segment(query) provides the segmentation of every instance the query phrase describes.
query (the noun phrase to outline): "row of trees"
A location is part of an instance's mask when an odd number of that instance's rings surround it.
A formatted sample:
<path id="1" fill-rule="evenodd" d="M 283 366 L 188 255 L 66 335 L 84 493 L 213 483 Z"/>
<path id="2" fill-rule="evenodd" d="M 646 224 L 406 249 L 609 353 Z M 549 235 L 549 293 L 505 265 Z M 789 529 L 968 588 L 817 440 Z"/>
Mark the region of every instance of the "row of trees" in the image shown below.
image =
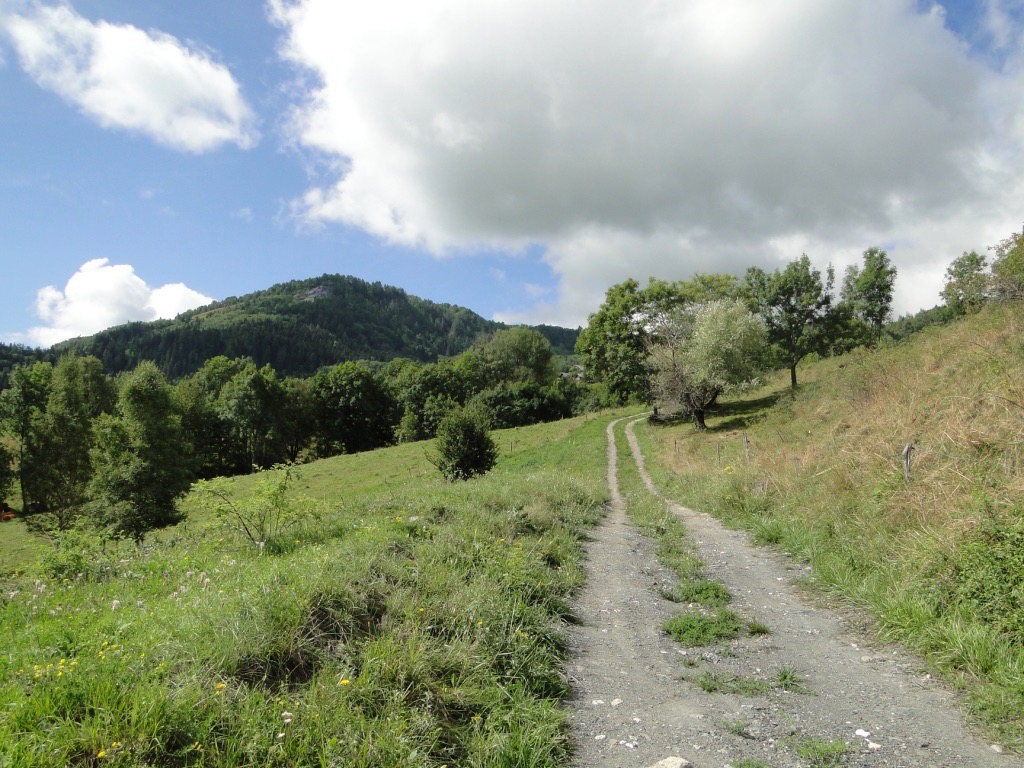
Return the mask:
<path id="1" fill-rule="evenodd" d="M 7 448 L 0 449 L 0 497 L 17 481 L 31 529 L 43 533 L 67 530 L 86 514 L 113 536 L 139 539 L 151 528 L 175 522 L 180 518 L 175 503 L 191 483 L 191 466 L 183 457 L 181 417 L 174 407 L 172 390 L 161 372 L 151 363 L 143 363 L 116 383 L 105 375 L 97 359 L 66 356 L 55 365 L 38 363 L 14 369 L 11 385 L 0 397 L 0 414 L 16 446 L 14 457 Z"/>
<path id="2" fill-rule="evenodd" d="M 837 292 L 832 266 L 823 273 L 813 268 L 806 254 L 771 273 L 757 267 L 748 268 L 742 279 L 726 274 L 702 274 L 688 281 L 668 282 L 652 278 L 646 287 L 631 279 L 612 287 L 578 339 L 577 348 L 590 375 L 602 378 L 619 402 L 636 401 L 681 406 L 700 429 L 704 426 L 703 410 L 711 406 L 722 392 L 749 384 L 764 368 L 781 367 L 789 369 L 791 386 L 796 389 L 798 364 L 809 355 L 835 355 L 860 346 L 876 345 L 887 332 L 897 271 L 884 250 L 873 247 L 863 253 L 861 263 L 848 267 Z M 946 304 L 899 322 L 911 330 L 977 311 L 988 301 L 1019 301 L 1024 299 L 1024 232 L 1016 233 L 991 248 L 995 255 L 991 264 L 976 252 L 965 253 L 948 267 L 942 296 Z"/>
<path id="3" fill-rule="evenodd" d="M 700 274 L 688 281 L 669 282 L 652 278 L 644 289 L 632 278 L 610 288 L 600 309 L 590 316 L 588 326 L 581 332 L 577 347 L 589 374 L 601 377 L 619 400 L 649 402 L 671 398 L 685 407 L 703 427 L 702 412 L 726 389 L 753 378 L 756 370 L 771 366 L 788 367 L 794 389 L 797 385 L 797 366 L 809 353 L 832 354 L 879 340 L 891 310 L 896 271 L 884 249 L 871 248 L 864 252 L 862 263 L 847 269 L 838 297 L 834 291 L 835 275 L 830 266 L 823 277 L 806 255 L 771 273 L 755 266 L 748 269 L 743 279 L 727 274 Z M 668 381 L 676 381 L 675 387 L 665 388 Z"/>
<path id="4" fill-rule="evenodd" d="M 946 272 L 946 280 L 942 295 L 946 305 L 954 315 L 970 314 L 979 311 L 988 301 L 1019 301 L 1024 299 L 1024 231 L 1012 235 L 991 248 L 995 256 L 990 266 L 986 257 L 974 251 L 965 252 L 950 265 Z"/>
<path id="5" fill-rule="evenodd" d="M 0 423 L 13 450 L 0 444 L 0 500 L 16 482 L 28 526 L 41 533 L 65 531 L 85 519 L 101 527 L 111 536 L 141 539 L 148 530 L 177 521 L 176 502 L 194 479 L 242 473 L 279 464 L 367 450 L 392 443 L 434 437 L 444 417 L 463 406 L 485 416 L 492 428 L 515 426 L 565 417 L 593 404 L 590 389 L 573 377 L 559 376 L 550 343 L 538 331 L 517 326 L 484 337 L 459 356 L 427 364 L 401 359 L 379 366 L 348 362 L 324 368 L 308 379 L 282 378 L 268 365 L 259 368 L 249 359 L 210 358 L 198 372 L 173 384 L 149 361 L 114 379 L 106 375 L 98 358 L 66 355 L 55 363 L 39 362 L 15 368 L 8 388 L 0 394 Z"/>

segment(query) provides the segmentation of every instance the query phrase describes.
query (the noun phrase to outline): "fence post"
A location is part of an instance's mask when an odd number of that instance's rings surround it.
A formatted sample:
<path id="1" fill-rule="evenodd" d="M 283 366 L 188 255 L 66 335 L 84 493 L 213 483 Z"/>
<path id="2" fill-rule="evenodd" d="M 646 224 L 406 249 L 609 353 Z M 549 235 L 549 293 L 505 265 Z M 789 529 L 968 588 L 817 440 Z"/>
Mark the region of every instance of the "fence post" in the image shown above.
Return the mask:
<path id="1" fill-rule="evenodd" d="M 911 480 L 911 453 L 915 450 L 913 442 L 907 444 L 900 455 L 902 456 L 905 484 L 909 484 Z"/>

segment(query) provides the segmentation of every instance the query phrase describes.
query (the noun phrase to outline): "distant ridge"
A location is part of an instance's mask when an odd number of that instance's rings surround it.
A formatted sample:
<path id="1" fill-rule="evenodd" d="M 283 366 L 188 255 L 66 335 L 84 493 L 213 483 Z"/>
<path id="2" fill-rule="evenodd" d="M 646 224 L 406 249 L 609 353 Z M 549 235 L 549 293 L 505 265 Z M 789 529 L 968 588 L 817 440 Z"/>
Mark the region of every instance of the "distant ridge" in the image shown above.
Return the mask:
<path id="1" fill-rule="evenodd" d="M 141 360 L 153 360 L 172 380 L 196 371 L 213 356 L 250 357 L 260 366 L 270 364 L 280 375 L 307 376 L 324 366 L 350 360 L 386 361 L 401 357 L 427 362 L 464 352 L 477 337 L 509 326 L 483 318 L 465 307 L 436 303 L 407 294 L 403 289 L 346 276 L 326 274 L 316 278 L 286 282 L 240 297 L 232 297 L 182 314 L 173 320 L 134 322 L 54 345 L 47 357 L 70 351 L 98 357 L 110 374 L 133 369 Z M 579 331 L 544 325 L 534 327 L 550 341 L 556 354 L 571 355 Z"/>

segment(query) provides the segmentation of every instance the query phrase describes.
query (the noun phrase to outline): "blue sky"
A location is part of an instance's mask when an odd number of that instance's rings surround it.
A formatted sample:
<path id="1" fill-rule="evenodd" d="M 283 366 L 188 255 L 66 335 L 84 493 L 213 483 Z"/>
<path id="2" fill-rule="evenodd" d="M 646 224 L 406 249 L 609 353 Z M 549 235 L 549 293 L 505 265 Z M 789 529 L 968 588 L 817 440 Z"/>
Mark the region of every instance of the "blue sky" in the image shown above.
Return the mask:
<path id="1" fill-rule="evenodd" d="M 654 0 L 441 2 L 308 0 L 242 1 L 76 0 L 70 3 L 0 0 L 0 339 L 41 346 L 123 321 L 167 315 L 193 305 L 328 272 L 357 275 L 510 322 L 584 323 L 610 285 L 628 277 L 682 279 L 698 271 L 741 271 L 752 264 L 774 269 L 806 252 L 818 266 L 846 267 L 871 245 L 886 246 L 899 270 L 896 307 L 903 312 L 935 305 L 945 266 L 964 250 L 984 248 L 1020 228 L 1024 215 L 1024 12 L 1021 0 L 935 4 L 901 0 L 692 0 L 671 4 Z"/>

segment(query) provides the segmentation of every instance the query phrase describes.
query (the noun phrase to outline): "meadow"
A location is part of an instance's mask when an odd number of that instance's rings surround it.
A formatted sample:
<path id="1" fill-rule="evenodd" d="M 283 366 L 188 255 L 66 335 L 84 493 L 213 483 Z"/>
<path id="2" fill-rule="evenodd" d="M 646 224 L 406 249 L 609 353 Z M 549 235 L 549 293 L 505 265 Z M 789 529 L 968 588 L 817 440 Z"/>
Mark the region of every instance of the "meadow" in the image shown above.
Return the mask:
<path id="1" fill-rule="evenodd" d="M 611 414 L 495 433 L 502 453 L 495 471 L 468 483 L 446 484 L 429 462 L 422 442 L 204 485 L 186 499 L 189 521 L 150 538 L 142 548 L 79 536 L 36 560 L 6 546 L 0 624 L 6 647 L 0 657 L 0 766 L 27 768 L 50 766 L 538 766 L 564 763 L 571 752 L 561 702 L 569 691 L 560 668 L 567 651 L 562 629 L 571 617 L 568 598 L 583 580 L 581 538 L 601 517 L 606 499 L 604 429 Z"/>

